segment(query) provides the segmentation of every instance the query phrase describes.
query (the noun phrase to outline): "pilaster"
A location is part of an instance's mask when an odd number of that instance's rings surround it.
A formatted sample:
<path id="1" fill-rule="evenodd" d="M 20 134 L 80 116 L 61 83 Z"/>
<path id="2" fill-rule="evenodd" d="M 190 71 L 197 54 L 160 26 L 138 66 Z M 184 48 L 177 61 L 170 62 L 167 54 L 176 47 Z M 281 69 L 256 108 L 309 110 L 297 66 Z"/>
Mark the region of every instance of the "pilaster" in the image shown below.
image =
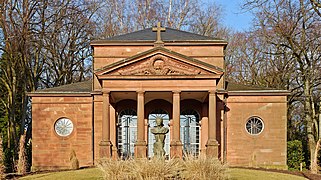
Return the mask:
<path id="1" fill-rule="evenodd" d="M 111 156 L 111 150 L 112 144 L 110 138 L 110 104 L 109 100 L 110 92 L 106 90 L 103 90 L 103 101 L 102 120 L 102 139 L 99 145 L 100 147 L 100 158 L 110 158 Z"/>

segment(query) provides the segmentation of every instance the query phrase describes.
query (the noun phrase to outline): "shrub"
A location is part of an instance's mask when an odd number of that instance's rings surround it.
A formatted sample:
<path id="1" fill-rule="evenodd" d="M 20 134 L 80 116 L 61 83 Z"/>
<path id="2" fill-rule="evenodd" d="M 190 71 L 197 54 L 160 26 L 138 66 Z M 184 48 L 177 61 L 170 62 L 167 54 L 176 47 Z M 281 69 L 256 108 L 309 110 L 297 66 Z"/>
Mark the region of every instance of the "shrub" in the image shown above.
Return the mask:
<path id="1" fill-rule="evenodd" d="M 304 158 L 304 154 L 302 146 L 302 142 L 298 140 L 293 140 L 295 141 L 288 141 L 287 144 L 287 164 L 289 168 L 290 169 L 295 170 L 299 170 L 300 168 L 300 163 L 303 163 L 303 168 L 305 167 Z"/>
<path id="2" fill-rule="evenodd" d="M 221 164 L 218 160 L 213 158 L 198 157 L 188 157 L 184 160 L 182 160 L 177 158 L 169 160 L 165 160 L 161 158 L 154 158 L 150 160 L 146 159 L 113 160 L 109 159 L 101 160 L 97 163 L 98 167 L 104 172 L 104 178 L 113 180 L 120 179 L 137 179 L 141 180 L 150 179 L 148 180 L 157 179 L 216 179 L 220 180 L 222 179 L 226 179 L 225 173 L 226 167 Z"/>

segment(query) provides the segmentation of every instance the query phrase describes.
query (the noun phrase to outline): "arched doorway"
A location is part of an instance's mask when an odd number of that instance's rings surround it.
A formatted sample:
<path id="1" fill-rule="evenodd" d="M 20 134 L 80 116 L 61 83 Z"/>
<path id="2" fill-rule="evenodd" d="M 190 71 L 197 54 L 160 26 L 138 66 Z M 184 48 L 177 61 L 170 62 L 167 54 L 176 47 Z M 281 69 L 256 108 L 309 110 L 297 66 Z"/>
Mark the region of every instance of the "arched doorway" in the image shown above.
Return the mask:
<path id="1" fill-rule="evenodd" d="M 124 109 L 118 114 L 117 131 L 117 146 L 119 157 L 124 158 L 133 157 L 134 155 L 134 147 L 137 137 L 137 114 L 135 110 L 133 109 Z"/>
<path id="2" fill-rule="evenodd" d="M 153 149 L 153 145 L 155 141 L 154 135 L 151 133 L 151 129 L 155 126 L 156 126 L 156 122 L 155 121 L 157 117 L 159 117 L 163 119 L 164 128 L 165 127 L 169 128 L 169 114 L 164 110 L 160 109 L 156 109 L 149 113 L 148 118 L 148 157 L 150 158 L 154 156 Z M 165 151 L 165 157 L 169 157 L 170 155 L 170 132 L 166 134 L 164 149 Z"/>
<path id="3" fill-rule="evenodd" d="M 181 141 L 183 145 L 183 152 L 189 154 L 196 156 L 198 156 L 200 152 L 200 123 L 199 125 L 200 116 L 198 112 L 192 109 L 189 109 L 182 111 L 180 117 L 180 126 Z"/>

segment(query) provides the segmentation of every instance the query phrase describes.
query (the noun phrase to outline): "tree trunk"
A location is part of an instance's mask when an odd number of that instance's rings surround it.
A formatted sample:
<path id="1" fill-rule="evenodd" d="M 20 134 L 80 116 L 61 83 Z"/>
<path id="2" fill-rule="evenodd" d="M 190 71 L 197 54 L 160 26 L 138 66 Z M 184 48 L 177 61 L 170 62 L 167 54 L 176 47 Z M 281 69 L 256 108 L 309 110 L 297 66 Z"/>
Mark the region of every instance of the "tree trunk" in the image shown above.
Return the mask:
<path id="1" fill-rule="evenodd" d="M 4 163 L 4 158 L 2 142 L 3 142 L 2 139 L 2 134 L 0 134 L 0 179 L 3 179 L 4 177 L 5 168 Z"/>
<path id="2" fill-rule="evenodd" d="M 17 172 L 18 170 L 18 174 L 25 174 L 26 172 L 26 159 L 25 144 L 25 132 L 22 136 L 21 134 L 20 143 L 19 154 L 18 167 Z"/>
<path id="3" fill-rule="evenodd" d="M 320 149 L 320 144 L 321 140 L 320 138 L 317 142 L 314 153 L 313 161 L 311 161 L 311 172 L 315 174 L 319 173 L 318 172 L 319 167 L 318 164 L 318 153 Z"/>
<path id="4" fill-rule="evenodd" d="M 310 82 L 308 78 L 304 79 L 304 88 L 305 102 L 304 106 L 305 112 L 305 119 L 307 123 L 307 130 L 308 142 L 310 153 L 310 169 L 312 173 L 317 173 L 318 171 L 318 164 L 315 164 L 314 162 L 317 158 L 316 145 L 317 147 L 316 140 L 314 130 L 314 128 L 318 128 L 319 127 L 314 127 L 314 123 L 313 118 L 311 103 Z"/>

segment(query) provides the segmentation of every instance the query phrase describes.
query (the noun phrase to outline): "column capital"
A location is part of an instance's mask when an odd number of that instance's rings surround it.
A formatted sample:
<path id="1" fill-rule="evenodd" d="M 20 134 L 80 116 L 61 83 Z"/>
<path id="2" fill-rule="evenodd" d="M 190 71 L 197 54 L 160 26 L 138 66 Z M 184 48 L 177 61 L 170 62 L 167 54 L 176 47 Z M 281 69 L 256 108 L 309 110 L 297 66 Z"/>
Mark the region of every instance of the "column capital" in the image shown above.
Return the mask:
<path id="1" fill-rule="evenodd" d="M 174 94 L 180 94 L 182 92 L 178 90 L 176 90 L 171 92 Z"/>
<path id="2" fill-rule="evenodd" d="M 141 90 L 136 91 L 137 94 L 145 94 L 145 91 Z"/>
<path id="3" fill-rule="evenodd" d="M 209 90 L 208 93 L 211 94 L 216 94 L 217 91 L 215 90 Z"/>
<path id="4" fill-rule="evenodd" d="M 111 91 L 105 88 L 103 88 L 102 91 L 103 94 L 109 94 L 110 92 Z"/>

